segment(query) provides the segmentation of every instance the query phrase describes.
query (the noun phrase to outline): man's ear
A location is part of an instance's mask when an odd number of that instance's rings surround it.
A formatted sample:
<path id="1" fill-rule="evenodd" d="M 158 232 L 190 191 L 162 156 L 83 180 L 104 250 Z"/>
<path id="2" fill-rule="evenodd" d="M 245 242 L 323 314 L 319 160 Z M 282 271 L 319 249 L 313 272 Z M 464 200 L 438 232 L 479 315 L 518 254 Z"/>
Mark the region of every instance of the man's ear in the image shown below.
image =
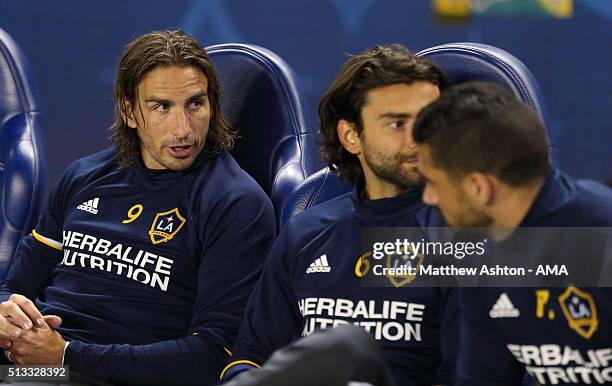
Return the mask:
<path id="1" fill-rule="evenodd" d="M 346 150 L 352 154 L 357 155 L 361 154 L 361 141 L 357 132 L 354 124 L 344 119 L 339 119 L 337 126 L 337 133 L 340 141 L 343 146 Z"/>
<path id="2" fill-rule="evenodd" d="M 471 202 L 481 207 L 489 206 L 493 201 L 495 193 L 495 184 L 493 180 L 489 175 L 477 172 L 473 172 L 464 177 L 462 184 L 463 189 Z"/>
<path id="3" fill-rule="evenodd" d="M 129 101 L 123 99 L 122 103 L 123 105 L 121 111 L 122 118 L 126 121 L 127 125 L 131 128 L 137 128 L 138 126 L 136 119 L 135 120 L 134 110 L 131 105 Z"/>

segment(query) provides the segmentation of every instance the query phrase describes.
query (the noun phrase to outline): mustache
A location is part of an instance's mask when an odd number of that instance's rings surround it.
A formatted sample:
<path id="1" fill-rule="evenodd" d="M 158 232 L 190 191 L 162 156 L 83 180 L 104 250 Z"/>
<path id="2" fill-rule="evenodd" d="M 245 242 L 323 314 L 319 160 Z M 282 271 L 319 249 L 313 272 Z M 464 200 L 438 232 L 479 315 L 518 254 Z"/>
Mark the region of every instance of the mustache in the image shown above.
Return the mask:
<path id="1" fill-rule="evenodd" d="M 401 154 L 397 156 L 397 161 L 400 162 L 409 162 L 418 161 L 418 155 L 416 151 L 414 152 L 403 154 Z"/>
<path id="2" fill-rule="evenodd" d="M 181 140 L 174 140 L 166 141 L 162 143 L 162 146 L 169 147 L 190 146 L 191 146 L 195 145 L 196 140 L 190 139 L 183 139 Z"/>

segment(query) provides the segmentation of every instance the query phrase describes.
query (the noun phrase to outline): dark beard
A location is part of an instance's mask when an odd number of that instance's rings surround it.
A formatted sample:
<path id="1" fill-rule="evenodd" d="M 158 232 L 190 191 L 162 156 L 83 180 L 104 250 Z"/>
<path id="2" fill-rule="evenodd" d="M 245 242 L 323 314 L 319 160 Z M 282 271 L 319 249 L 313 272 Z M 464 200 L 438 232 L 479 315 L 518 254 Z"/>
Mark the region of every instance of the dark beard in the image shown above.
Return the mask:
<path id="1" fill-rule="evenodd" d="M 378 152 L 374 154 L 364 150 L 364 157 L 369 167 L 376 176 L 394 185 L 403 191 L 406 191 L 424 185 L 424 178 L 418 171 L 416 168 L 408 172 L 401 167 L 402 162 L 409 159 L 409 157 L 402 156 L 390 158 L 385 156 Z"/>

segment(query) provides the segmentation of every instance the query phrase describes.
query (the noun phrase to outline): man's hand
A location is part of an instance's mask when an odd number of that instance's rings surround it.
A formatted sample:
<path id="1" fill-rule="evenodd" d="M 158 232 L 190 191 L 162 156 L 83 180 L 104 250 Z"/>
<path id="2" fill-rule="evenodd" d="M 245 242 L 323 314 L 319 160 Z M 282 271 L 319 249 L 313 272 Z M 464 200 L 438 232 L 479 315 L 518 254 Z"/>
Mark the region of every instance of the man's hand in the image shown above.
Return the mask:
<path id="1" fill-rule="evenodd" d="M 59 333 L 50 328 L 46 323 L 41 327 L 35 328 L 24 332 L 21 337 L 12 341 L 11 349 L 7 350 L 10 354 L 8 357 L 14 363 L 20 365 L 61 365 L 64 351 L 65 342 Z"/>
<path id="2" fill-rule="evenodd" d="M 44 320 L 50 328 L 54 330 L 61 325 L 62 321 L 62 320 L 59 316 L 51 315 L 42 316 Z M 7 339 L 4 339 L 0 338 L 0 348 L 4 349 L 8 349 L 12 347 L 12 341 Z M 15 338 L 13 339 L 17 339 L 19 338 Z"/>
<path id="3" fill-rule="evenodd" d="M 24 332 L 33 328 L 34 326 L 41 327 L 46 324 L 41 313 L 31 301 L 23 295 L 13 294 L 8 301 L 0 303 L 0 338 L 5 339 L 12 339 L 20 337 Z"/>
<path id="4" fill-rule="evenodd" d="M 52 329 L 56 329 L 63 322 L 59 316 L 51 315 L 43 316 L 33 303 L 23 295 L 13 294 L 8 301 L 0 303 L 0 347 L 6 349 L 12 346 L 12 341 L 20 338 L 24 332 L 29 330 L 36 326 L 41 327 L 47 325 Z"/>

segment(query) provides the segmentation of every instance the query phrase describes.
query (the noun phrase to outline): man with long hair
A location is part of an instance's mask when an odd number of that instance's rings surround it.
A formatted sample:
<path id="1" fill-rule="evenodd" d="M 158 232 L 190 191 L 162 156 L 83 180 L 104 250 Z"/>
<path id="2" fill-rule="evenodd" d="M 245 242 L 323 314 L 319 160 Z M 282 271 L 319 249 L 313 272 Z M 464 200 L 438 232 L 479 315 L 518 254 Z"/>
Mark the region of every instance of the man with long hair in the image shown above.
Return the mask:
<path id="1" fill-rule="evenodd" d="M 448 82 L 445 76 L 435 65 L 396 44 L 375 47 L 352 57 L 345 63 L 319 106 L 321 130 L 324 137 L 323 154 L 328 165 L 340 176 L 355 185 L 353 191 L 311 208 L 291 218 L 274 244 L 261 278 L 250 299 L 231 360 L 221 375 L 226 380 L 245 370 L 261 366 L 275 349 L 285 346 L 302 335 L 344 324 L 355 324 L 370 332 L 379 344 L 397 383 L 401 385 L 451 383 L 454 370 L 454 304 L 452 294 L 439 288 L 416 288 L 394 277 L 384 278 L 387 288 L 365 288 L 360 282 L 371 264 L 371 250 L 362 250 L 360 244 L 360 227 L 420 227 L 442 225 L 436 210 L 421 203 L 421 178 L 417 170 L 417 152 L 411 136 L 413 122 L 419 110 L 437 98 Z"/>
<path id="2" fill-rule="evenodd" d="M 2 288 L 0 310 L 0 341 L 9 360 L 18 365 L 68 365 L 73 372 L 109 382 L 151 384 L 215 383 L 236 334 L 246 301 L 276 232 L 272 205 L 262 189 L 243 171 L 229 154 L 235 138 L 221 112 L 221 91 L 218 77 L 202 45 L 181 31 L 149 32 L 128 44 L 119 63 L 115 86 L 114 147 L 73 162 L 52 190 L 36 227 L 23 241 Z"/>

